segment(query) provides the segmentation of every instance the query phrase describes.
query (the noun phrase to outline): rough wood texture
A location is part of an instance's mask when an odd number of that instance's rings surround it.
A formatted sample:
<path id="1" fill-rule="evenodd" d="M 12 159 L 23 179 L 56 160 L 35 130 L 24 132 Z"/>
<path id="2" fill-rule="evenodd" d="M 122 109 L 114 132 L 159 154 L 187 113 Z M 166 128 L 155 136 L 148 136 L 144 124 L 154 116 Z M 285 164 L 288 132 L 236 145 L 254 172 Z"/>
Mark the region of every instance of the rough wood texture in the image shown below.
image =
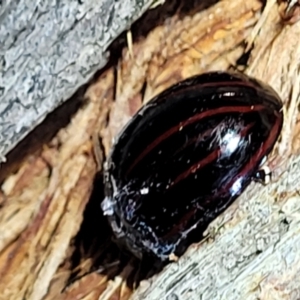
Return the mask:
<path id="1" fill-rule="evenodd" d="M 24 157 L 22 164 L 14 174 L 7 176 L 1 187 L 0 204 L 0 299 L 89 300 L 126 299 L 210 299 L 300 299 L 299 279 L 300 271 L 300 198 L 298 190 L 300 175 L 299 113 L 298 109 L 300 81 L 299 70 L 300 46 L 299 42 L 300 22 L 287 25 L 281 21 L 282 8 L 273 0 L 268 1 L 266 7 L 258 0 L 224 0 L 207 7 L 208 1 L 169 0 L 162 6 L 148 13 L 132 27 L 133 39 L 132 48 L 123 48 L 116 64 L 106 70 L 91 84 L 86 93 L 86 98 L 67 126 L 61 129 L 51 141 L 40 142 L 39 148 L 29 157 Z M 269 160 L 270 166 L 275 167 L 274 182 L 266 187 L 253 183 L 240 198 L 209 226 L 206 239 L 190 248 L 178 261 L 169 265 L 159 274 L 143 282 L 136 291 L 135 285 L 127 286 L 125 281 L 136 277 L 139 267 L 131 257 L 122 260 L 120 251 L 111 243 L 109 229 L 100 211 L 100 202 L 103 198 L 101 180 L 97 181 L 90 198 L 96 166 L 92 148 L 97 139 L 92 138 L 99 133 L 102 145 L 95 154 L 101 164 L 109 150 L 113 137 L 141 105 L 160 91 L 183 78 L 209 70 L 224 69 L 238 66 L 237 60 L 253 45 L 244 71 L 268 83 L 278 91 L 284 101 L 285 122 L 281 139 Z M 66 107 L 59 107 L 62 116 L 68 114 Z M 53 119 L 42 123 L 49 127 Z M 43 135 L 45 126 L 39 129 Z M 19 155 L 24 153 L 20 148 Z"/>
<path id="2" fill-rule="evenodd" d="M 128 0 L 120 1 L 102 0 L 94 1 L 90 0 L 78 1 L 55 1 L 49 0 L 39 1 L 24 0 L 20 1 L 9 0 L 0 2 L 0 163 L 5 160 L 5 155 L 56 107 L 71 96 L 77 89 L 89 80 L 94 73 L 106 64 L 108 55 L 107 48 L 118 35 L 125 30 L 146 10 L 153 1 L 149 0 Z"/>
<path id="3" fill-rule="evenodd" d="M 253 183 L 240 198 L 222 215 L 213 222 L 207 231 L 207 240 L 191 247 L 179 261 L 168 266 L 162 273 L 147 281 L 143 282 L 132 298 L 133 300 L 144 299 L 220 299 L 300 299 L 299 277 L 300 273 L 300 204 L 299 189 L 300 175 L 299 144 L 299 118 L 298 107 L 300 99 L 299 89 L 300 85 L 299 63 L 300 47 L 299 38 L 300 22 L 287 26 L 281 22 L 276 1 L 269 0 L 257 23 L 245 40 L 255 43 L 245 72 L 270 84 L 280 93 L 285 104 L 285 122 L 281 140 L 277 147 L 275 160 L 270 164 L 276 167 L 273 183 L 265 187 Z M 217 12 L 222 15 L 223 22 L 228 22 L 227 26 L 223 24 L 221 29 L 209 34 L 221 37 L 234 30 L 235 25 L 239 27 L 238 12 L 231 6 L 243 7 L 244 2 L 234 1 L 225 1 L 211 9 L 215 21 Z M 224 26 L 228 31 L 224 32 Z M 211 49 L 216 49 L 210 45 Z"/>

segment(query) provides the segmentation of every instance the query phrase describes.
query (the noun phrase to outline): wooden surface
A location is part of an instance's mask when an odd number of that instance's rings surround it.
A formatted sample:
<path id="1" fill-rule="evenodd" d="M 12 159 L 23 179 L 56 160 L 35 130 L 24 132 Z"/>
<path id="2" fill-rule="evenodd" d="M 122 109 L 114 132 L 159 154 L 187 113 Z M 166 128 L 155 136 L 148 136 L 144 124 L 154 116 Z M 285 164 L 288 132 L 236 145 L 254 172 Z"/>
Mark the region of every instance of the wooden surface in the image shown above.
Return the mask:
<path id="1" fill-rule="evenodd" d="M 141 0 L 113 1 L 109 0 L 61 1 L 37 1 L 26 0 L 18 1 L 9 0 L 0 2 L 0 163 L 5 160 L 6 154 L 25 136 L 51 112 L 62 103 L 69 98 L 99 70 L 105 65 L 109 56 L 108 47 L 123 31 L 127 30 L 134 21 L 140 17 L 153 1 Z"/>
<path id="2" fill-rule="evenodd" d="M 285 122 L 281 140 L 274 152 L 274 170 L 273 183 L 266 187 L 252 183 L 241 197 L 223 214 L 212 223 L 207 231 L 207 240 L 191 247 L 179 261 L 170 265 L 160 274 L 143 283 L 131 299 L 232 299 L 300 299 L 299 275 L 300 271 L 300 203 L 299 188 L 300 176 L 298 107 L 300 98 L 299 91 L 300 84 L 299 65 L 300 43 L 297 37 L 300 33 L 300 22 L 290 25 L 283 24 L 279 16 L 280 8 L 275 1 L 268 1 L 261 16 L 255 14 L 255 1 L 222 1 L 204 15 L 216 14 L 220 15 L 220 21 L 213 17 L 215 28 L 209 34 L 208 53 L 218 48 L 219 43 L 227 36 L 234 35 L 238 27 L 240 36 L 244 34 L 245 42 L 255 42 L 245 72 L 246 73 L 269 83 L 281 96 L 285 104 Z M 254 27 L 247 31 L 244 25 L 249 24 L 256 16 L 258 20 Z M 253 5 L 252 12 L 242 14 L 243 8 L 248 5 Z M 238 44 L 236 39 L 228 48 L 237 51 Z M 202 54 L 206 49 L 201 48 L 200 63 L 205 65 L 205 58 Z"/>
<path id="3" fill-rule="evenodd" d="M 27 149 L 17 148 L 21 163 L 14 173 L 7 176 L 1 187 L 0 200 L 0 289 L 0 299 L 90 299 L 145 299 L 149 300 L 164 299 L 300 299 L 300 209 L 299 182 L 300 178 L 299 139 L 299 91 L 300 23 L 288 23 L 282 21 L 284 5 L 271 0 L 264 7 L 259 0 L 213 1 L 169 1 L 147 13 L 132 28 L 133 43 L 129 48 L 123 43 L 123 47 L 111 49 L 114 60 L 89 86 L 83 99 L 79 100 L 75 111 L 66 105 L 60 108 L 37 129 L 27 144 Z M 253 182 L 241 197 L 210 225 L 205 239 L 190 248 L 178 261 L 170 264 L 160 273 L 145 279 L 138 262 L 131 257 L 122 258 L 123 253 L 112 243 L 110 230 L 100 211 L 100 203 L 103 198 L 103 187 L 101 183 L 101 164 L 107 155 L 113 138 L 140 106 L 162 90 L 186 77 L 210 70 L 223 70 L 236 68 L 271 85 L 280 95 L 284 103 L 285 122 L 281 138 L 267 162 L 274 170 L 272 183 L 265 187 Z M 63 119 L 67 114 L 69 121 L 48 141 L 37 138 L 53 125 L 57 119 Z M 248 59 L 239 59 L 250 49 Z M 98 176 L 96 160 L 100 162 Z M 138 277 L 143 280 L 137 288 Z M 34 143 L 34 150 L 29 151 Z"/>

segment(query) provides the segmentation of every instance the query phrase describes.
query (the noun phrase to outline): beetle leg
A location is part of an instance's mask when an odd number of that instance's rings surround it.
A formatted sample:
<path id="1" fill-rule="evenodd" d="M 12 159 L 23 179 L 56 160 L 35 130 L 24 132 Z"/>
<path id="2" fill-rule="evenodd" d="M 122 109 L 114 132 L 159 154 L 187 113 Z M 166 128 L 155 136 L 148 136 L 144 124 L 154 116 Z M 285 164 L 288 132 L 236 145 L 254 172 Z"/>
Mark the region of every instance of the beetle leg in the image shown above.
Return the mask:
<path id="1" fill-rule="evenodd" d="M 272 178 L 272 174 L 271 169 L 267 166 L 263 166 L 256 172 L 252 178 L 255 181 L 260 183 L 264 185 L 266 185 L 270 183 Z"/>

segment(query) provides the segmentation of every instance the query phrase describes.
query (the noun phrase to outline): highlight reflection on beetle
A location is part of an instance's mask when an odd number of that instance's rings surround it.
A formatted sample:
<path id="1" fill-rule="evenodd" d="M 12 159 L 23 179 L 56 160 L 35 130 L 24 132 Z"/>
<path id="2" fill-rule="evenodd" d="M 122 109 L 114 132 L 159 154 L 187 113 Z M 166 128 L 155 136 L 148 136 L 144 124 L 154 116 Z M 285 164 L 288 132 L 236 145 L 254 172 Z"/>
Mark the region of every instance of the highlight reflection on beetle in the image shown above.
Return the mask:
<path id="1" fill-rule="evenodd" d="M 237 198 L 249 184 L 259 169 L 262 163 L 273 147 L 280 133 L 283 121 L 282 104 L 277 94 L 270 87 L 244 75 L 225 72 L 212 72 L 192 77 L 174 85 L 151 100 L 130 120 L 118 137 L 112 149 L 105 168 L 105 198 L 101 206 L 120 244 L 140 258 L 149 255 L 165 261 L 172 255 L 181 255 L 192 241 L 199 240 L 208 224 Z"/>

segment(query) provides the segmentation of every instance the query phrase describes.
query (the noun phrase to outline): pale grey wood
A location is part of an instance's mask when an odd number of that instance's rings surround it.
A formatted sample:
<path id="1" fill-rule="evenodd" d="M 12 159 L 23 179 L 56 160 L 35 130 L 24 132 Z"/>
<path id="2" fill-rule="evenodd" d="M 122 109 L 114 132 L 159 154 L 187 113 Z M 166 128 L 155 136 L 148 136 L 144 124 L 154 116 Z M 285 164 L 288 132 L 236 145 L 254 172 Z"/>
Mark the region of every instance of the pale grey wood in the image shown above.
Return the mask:
<path id="1" fill-rule="evenodd" d="M 81 86 L 89 80 L 94 73 L 105 65 L 108 57 L 107 48 L 116 37 L 130 26 L 150 5 L 153 0 L 72 0 L 42 0 L 38 1 L 28 0 L 1 0 L 0 5 L 0 162 L 5 160 L 5 155 L 49 113 L 60 104 L 67 99 Z"/>
<path id="2" fill-rule="evenodd" d="M 281 176 L 279 181 L 271 184 L 266 187 L 253 183 L 239 199 L 221 216 L 211 224 L 210 231 L 216 230 L 219 232 L 213 241 L 205 242 L 201 245 L 191 247 L 178 262 L 173 263 L 158 275 L 143 283 L 130 300 L 176 300 L 200 300 L 224 300 L 284 299 L 295 300 L 300 299 L 300 286 L 299 282 L 300 270 L 300 196 L 297 190 L 300 180 L 300 157 L 292 157 L 286 172 Z M 224 227 L 219 225 L 226 223 Z"/>

